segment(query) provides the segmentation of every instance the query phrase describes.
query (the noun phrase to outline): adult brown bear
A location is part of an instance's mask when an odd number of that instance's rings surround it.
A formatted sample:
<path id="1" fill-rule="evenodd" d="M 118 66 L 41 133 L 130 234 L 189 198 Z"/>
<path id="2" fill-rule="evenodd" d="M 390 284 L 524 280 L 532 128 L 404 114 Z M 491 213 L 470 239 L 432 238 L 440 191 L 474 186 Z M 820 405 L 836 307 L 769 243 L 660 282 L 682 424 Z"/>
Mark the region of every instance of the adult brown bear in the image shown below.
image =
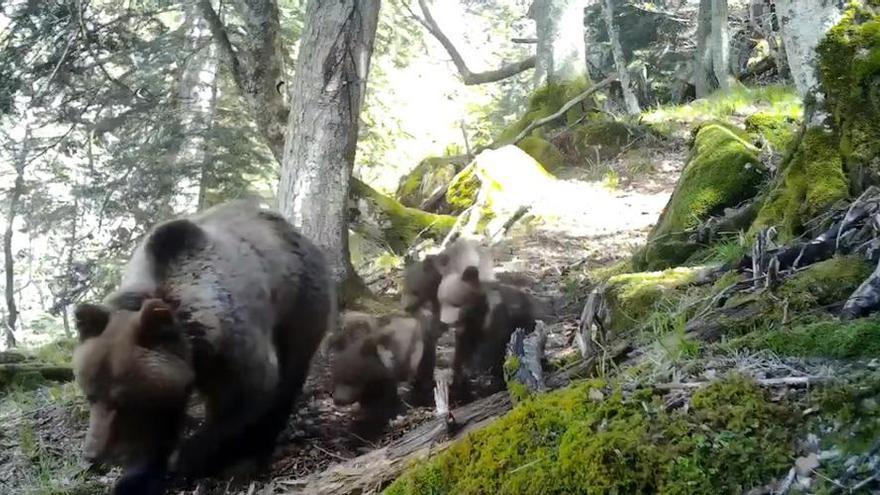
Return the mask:
<path id="1" fill-rule="evenodd" d="M 87 458 L 123 465 L 127 470 L 115 491 L 129 493 L 158 493 L 171 453 L 179 447 L 176 470 L 188 479 L 214 474 L 238 460 L 267 460 L 303 386 L 311 360 L 335 314 L 334 293 L 325 260 L 320 250 L 277 214 L 249 202 L 235 202 L 219 206 L 188 218 L 158 224 L 145 238 L 127 265 L 120 288 L 100 304 L 82 304 L 75 310 L 80 342 L 74 354 L 75 377 L 90 403 L 90 419 L 84 449 Z M 205 400 L 205 426 L 180 443 L 187 402 L 194 390 Z"/>

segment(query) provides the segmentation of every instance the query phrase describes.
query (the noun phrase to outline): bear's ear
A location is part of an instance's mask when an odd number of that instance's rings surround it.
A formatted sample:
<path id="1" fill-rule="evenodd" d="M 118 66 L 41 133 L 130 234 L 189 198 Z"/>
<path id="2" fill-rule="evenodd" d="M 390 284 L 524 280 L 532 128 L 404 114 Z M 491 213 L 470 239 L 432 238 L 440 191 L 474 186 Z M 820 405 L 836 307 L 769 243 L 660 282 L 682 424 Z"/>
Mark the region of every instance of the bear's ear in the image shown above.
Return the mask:
<path id="1" fill-rule="evenodd" d="M 140 313 L 140 332 L 138 336 L 139 343 L 147 347 L 154 345 L 176 335 L 173 313 L 171 307 L 163 301 L 158 299 L 148 299 L 143 302 Z"/>
<path id="2" fill-rule="evenodd" d="M 461 276 L 462 281 L 469 284 L 473 286 L 479 286 L 480 282 L 479 277 L 479 271 L 477 267 L 473 266 L 468 266 L 463 272 Z"/>
<path id="3" fill-rule="evenodd" d="M 81 342 L 89 338 L 95 337 L 101 334 L 106 327 L 109 320 L 109 310 L 101 305 L 84 303 L 77 306 L 74 312 L 75 323 L 79 336 Z"/>

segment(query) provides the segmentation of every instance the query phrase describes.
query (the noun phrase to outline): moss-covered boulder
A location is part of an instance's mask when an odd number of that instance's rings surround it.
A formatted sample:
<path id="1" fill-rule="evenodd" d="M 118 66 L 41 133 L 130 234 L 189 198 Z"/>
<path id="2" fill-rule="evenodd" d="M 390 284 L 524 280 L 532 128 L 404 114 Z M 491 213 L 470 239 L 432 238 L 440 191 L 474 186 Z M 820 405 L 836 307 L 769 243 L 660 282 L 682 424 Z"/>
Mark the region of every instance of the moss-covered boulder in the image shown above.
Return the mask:
<path id="1" fill-rule="evenodd" d="M 518 143 L 517 146 L 537 161 L 548 171 L 554 172 L 561 168 L 565 165 L 565 158 L 561 152 L 550 142 L 542 138 L 535 136 L 528 136 Z"/>
<path id="2" fill-rule="evenodd" d="M 456 220 L 455 216 L 433 214 L 405 206 L 393 199 L 373 189 L 361 181 L 352 180 L 350 199 L 354 202 L 349 223 L 351 228 L 367 239 L 388 247 L 393 253 L 402 254 L 420 238 L 442 240 L 454 225 Z"/>
<path id="3" fill-rule="evenodd" d="M 691 284 L 703 273 L 703 269 L 694 267 L 679 267 L 662 271 L 630 273 L 615 275 L 609 278 L 605 284 L 605 298 L 609 311 L 610 325 L 612 330 L 619 331 L 631 328 L 646 323 L 646 317 L 656 310 L 664 298 L 673 297 L 679 289 Z"/>
<path id="4" fill-rule="evenodd" d="M 862 258 L 857 256 L 840 256 L 811 265 L 804 270 L 797 273 L 782 284 L 778 290 L 778 295 L 787 302 L 790 310 L 798 311 L 826 307 L 844 302 L 873 271 L 872 265 Z"/>
<path id="5" fill-rule="evenodd" d="M 758 157 L 758 149 L 750 143 L 747 135 L 736 127 L 720 122 L 712 122 L 700 126 L 695 137 L 689 160 L 667 205 L 649 236 L 647 246 L 637 254 L 634 260 L 637 268 L 653 270 L 666 268 L 684 262 L 699 248 L 689 242 L 685 232 L 711 216 L 722 212 L 724 208 L 733 207 L 755 195 L 767 172 Z"/>
<path id="6" fill-rule="evenodd" d="M 573 130 L 575 148 L 579 156 L 586 161 L 595 161 L 599 159 L 607 159 L 615 157 L 638 141 L 645 138 L 647 132 L 645 128 L 624 122 L 612 120 L 604 120 L 586 123 Z"/>
<path id="7" fill-rule="evenodd" d="M 477 494 L 570 493 L 588 494 L 631 493 L 706 494 L 744 493 L 788 472 L 797 436 L 791 426 L 797 412 L 783 400 L 779 403 L 750 379 L 732 375 L 695 392 L 688 409 L 670 412 L 663 399 L 646 390 L 624 395 L 620 389 L 597 380 L 579 383 L 564 390 L 530 398 L 518 404 L 512 412 L 481 431 L 475 432 L 442 453 L 411 468 L 384 492 L 390 495 L 472 493 Z"/>
<path id="8" fill-rule="evenodd" d="M 766 227 L 777 226 L 781 240 L 788 240 L 803 233 L 806 222 L 826 210 L 836 202 L 849 197 L 849 186 L 844 172 L 842 159 L 837 149 L 837 139 L 833 133 L 819 128 L 814 128 L 806 131 L 799 142 L 795 152 L 783 166 L 782 171 L 766 198 L 751 229 L 752 234 Z"/>
<path id="9" fill-rule="evenodd" d="M 498 222 L 503 223 L 519 208 L 530 204 L 535 197 L 542 192 L 543 185 L 555 179 L 540 163 L 516 146 L 505 146 L 495 150 L 485 150 L 476 157 L 474 161 L 454 177 L 448 189 L 446 199 L 457 213 L 474 206 L 465 222 L 465 230 L 472 234 L 483 235 L 488 230 L 494 232 Z"/>
<path id="10" fill-rule="evenodd" d="M 467 158 L 463 156 L 452 156 L 448 157 L 430 157 L 423 160 L 408 174 L 401 178 L 396 193 L 397 200 L 405 206 L 419 208 L 437 189 L 448 185 L 457 172 L 461 170 L 467 163 Z"/>
<path id="11" fill-rule="evenodd" d="M 798 129 L 798 121 L 789 115 L 770 112 L 760 112 L 746 117 L 745 126 L 746 132 L 751 136 L 757 139 L 763 138 L 772 148 L 775 153 L 782 154 L 789 150 L 796 137 Z"/>
<path id="12" fill-rule="evenodd" d="M 880 184 L 880 115 L 880 2 L 870 0 L 862 2 L 853 2 L 840 22 L 828 32 L 818 47 L 819 78 L 826 97 L 825 107 L 832 115 L 839 134 L 839 151 L 849 178 L 856 194 L 871 184 Z"/>
<path id="13" fill-rule="evenodd" d="M 538 89 L 531 95 L 526 113 L 516 121 L 502 131 L 496 140 L 494 147 L 510 144 L 531 122 L 551 115 L 559 111 L 564 104 L 590 87 L 591 83 L 583 78 L 563 83 L 546 85 Z M 593 102 L 589 99 L 567 111 L 564 119 L 560 119 L 561 124 L 573 124 L 584 117 L 586 109 L 593 106 Z M 536 130 L 531 134 L 541 137 L 546 129 L 551 128 L 549 125 Z"/>

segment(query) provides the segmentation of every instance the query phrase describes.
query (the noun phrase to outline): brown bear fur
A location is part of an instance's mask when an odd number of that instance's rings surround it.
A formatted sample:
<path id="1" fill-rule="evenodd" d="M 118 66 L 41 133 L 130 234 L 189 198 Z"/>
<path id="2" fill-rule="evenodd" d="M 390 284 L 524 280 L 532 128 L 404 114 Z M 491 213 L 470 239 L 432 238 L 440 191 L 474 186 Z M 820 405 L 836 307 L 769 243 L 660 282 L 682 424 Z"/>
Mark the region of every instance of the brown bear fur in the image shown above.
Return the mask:
<path id="1" fill-rule="evenodd" d="M 488 373 L 494 381 L 493 385 L 496 389 L 503 384 L 503 363 L 507 344 L 513 331 L 519 327 L 531 333 L 536 324 L 532 300 L 529 295 L 515 288 L 495 282 L 485 282 L 480 279 L 478 268 L 472 266 L 464 270 L 462 274 L 452 274 L 444 277 L 438 289 L 441 322 L 455 331 L 455 352 L 453 360 L 453 390 L 459 395 L 466 391 L 466 368 Z"/>
<path id="2" fill-rule="evenodd" d="M 366 416 L 375 419 L 389 419 L 399 410 L 400 404 L 397 388 L 399 382 L 410 382 L 414 389 L 430 378 L 433 371 L 433 354 L 431 350 L 437 345 L 430 331 L 429 318 L 393 317 L 384 325 L 369 333 L 357 332 L 351 333 L 352 328 L 343 328 L 343 333 L 331 339 L 332 362 L 331 373 L 333 399 L 338 406 L 359 403 Z"/>
<path id="3" fill-rule="evenodd" d="M 333 318 L 335 301 L 328 269 L 320 250 L 275 213 L 242 201 L 216 207 L 191 217 L 162 223 L 150 232 L 127 265 L 120 288 L 100 305 L 83 303 L 75 312 L 80 341 L 73 358 L 76 377 L 90 404 L 90 422 L 84 447 L 88 458 L 120 464 L 145 478 L 160 478 L 164 473 L 170 455 L 179 442 L 186 403 L 194 389 L 205 399 L 205 425 L 180 445 L 177 469 L 182 476 L 198 477 L 215 473 L 242 459 L 267 460 L 305 381 L 310 362 Z"/>

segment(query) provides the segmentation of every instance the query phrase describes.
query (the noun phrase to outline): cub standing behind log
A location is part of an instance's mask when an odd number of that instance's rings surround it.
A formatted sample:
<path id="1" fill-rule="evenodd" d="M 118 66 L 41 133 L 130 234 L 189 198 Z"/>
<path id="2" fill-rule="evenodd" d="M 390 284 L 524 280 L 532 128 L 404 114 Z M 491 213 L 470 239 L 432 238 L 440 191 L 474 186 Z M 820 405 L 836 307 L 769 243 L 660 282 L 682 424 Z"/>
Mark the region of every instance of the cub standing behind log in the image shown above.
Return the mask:
<path id="1" fill-rule="evenodd" d="M 116 488 L 117 493 L 158 493 L 170 454 L 178 446 L 187 402 L 194 389 L 205 398 L 206 424 L 180 446 L 177 467 L 180 474 L 190 478 L 214 474 L 242 459 L 267 461 L 304 383 L 311 360 L 335 312 L 335 298 L 322 252 L 277 214 L 244 201 L 222 205 L 189 218 L 169 221 L 155 227 L 135 252 L 126 269 L 120 288 L 100 305 L 83 303 L 75 311 L 80 343 L 74 353 L 75 376 L 90 404 L 90 420 L 84 448 L 86 458 L 124 465 L 126 471 Z"/>
<path id="2" fill-rule="evenodd" d="M 495 388 L 503 387 L 503 365 L 507 344 L 515 328 L 522 328 L 528 332 L 534 330 L 536 324 L 533 306 L 530 296 L 515 288 L 495 282 L 481 281 L 478 267 L 470 266 L 460 274 L 451 274 L 444 277 L 438 288 L 438 299 L 440 306 L 440 321 L 455 330 L 455 351 L 453 365 L 453 389 L 459 397 L 467 393 L 466 367 L 489 372 Z"/>
<path id="3" fill-rule="evenodd" d="M 333 354 L 331 372 L 333 400 L 336 405 L 348 405 L 358 401 L 362 408 L 368 421 L 385 423 L 399 411 L 401 405 L 397 391 L 398 382 L 411 382 L 414 389 L 420 386 L 420 382 L 431 379 L 433 367 L 426 370 L 422 365 L 426 345 L 430 345 L 430 338 L 426 335 L 428 324 L 427 320 L 408 317 L 394 317 L 385 325 L 379 328 L 376 318 L 371 321 L 372 331 L 364 332 L 360 324 L 364 319 L 355 315 L 348 314 L 343 317 L 343 330 L 330 340 L 330 348 Z"/>

